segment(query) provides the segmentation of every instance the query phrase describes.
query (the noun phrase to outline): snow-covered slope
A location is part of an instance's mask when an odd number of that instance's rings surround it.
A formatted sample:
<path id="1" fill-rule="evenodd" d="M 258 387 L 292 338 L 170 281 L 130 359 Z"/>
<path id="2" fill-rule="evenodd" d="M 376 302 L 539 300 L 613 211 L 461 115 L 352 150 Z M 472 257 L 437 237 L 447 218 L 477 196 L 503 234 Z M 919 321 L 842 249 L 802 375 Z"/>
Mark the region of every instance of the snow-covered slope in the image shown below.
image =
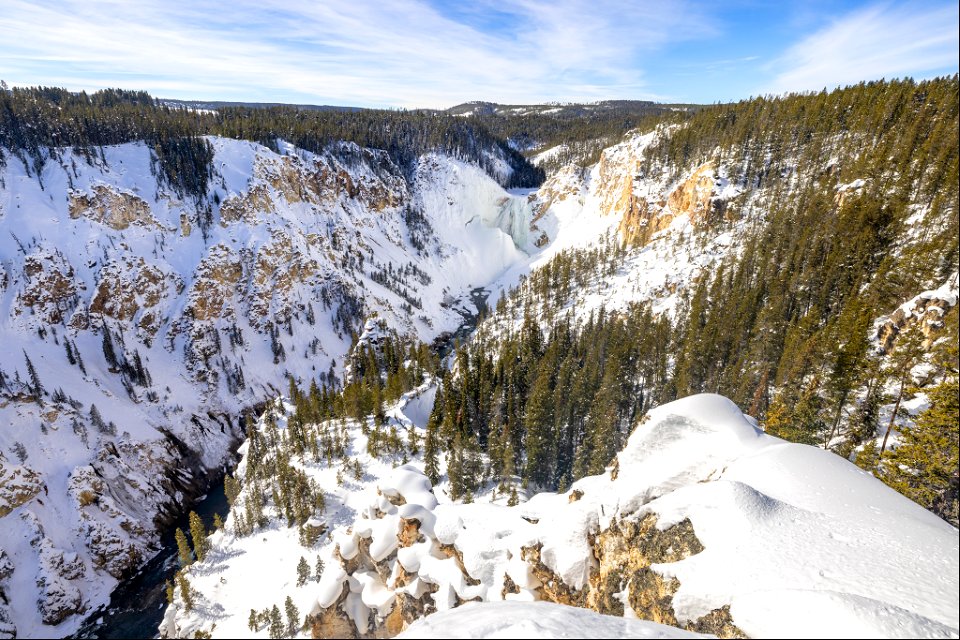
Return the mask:
<path id="1" fill-rule="evenodd" d="M 651 622 L 599 614 L 589 610 L 564 606 L 545 602 L 511 602 L 469 603 L 449 611 L 432 615 L 417 621 L 397 638 L 461 638 L 465 639 L 500 638 L 548 639 L 579 638 L 601 639 L 612 638 L 689 638 L 710 637 Z"/>
<path id="2" fill-rule="evenodd" d="M 645 148 L 672 132 L 668 126 L 643 134 L 633 133 L 602 152 L 599 163 L 585 169 L 572 164 L 556 170 L 539 189 L 529 196 L 534 212 L 529 236 L 540 250 L 502 279 L 502 288 L 512 286 L 522 275 L 537 270 L 561 254 L 584 254 L 596 250 L 617 252 L 609 268 L 598 268 L 585 284 L 570 291 L 568 299 L 537 300 L 524 285 L 508 304 L 505 315 L 491 318 L 488 324 L 495 331 L 497 323 L 518 326 L 531 305 L 542 314 L 545 304 L 555 311 L 573 311 L 575 318 L 584 319 L 603 305 L 609 310 L 622 309 L 635 300 L 649 302 L 655 312 L 674 315 L 685 291 L 697 277 L 738 252 L 745 235 L 751 233 L 769 205 L 770 194 L 761 189 L 746 189 L 745 177 L 738 174 L 739 167 L 706 165 L 690 168 L 677 179 L 671 179 L 665 169 L 645 173 L 641 168 Z M 735 201 L 737 214 L 729 214 Z"/>
<path id="3" fill-rule="evenodd" d="M 76 628 L 81 614 L 100 604 L 115 584 L 151 554 L 158 524 L 170 520 L 186 502 L 204 489 L 210 471 L 225 465 L 242 436 L 241 411 L 277 394 L 290 375 L 302 380 L 342 375 L 341 362 L 364 318 L 376 313 L 395 330 L 428 341 L 463 321 L 451 302 L 474 287 L 485 286 L 526 256 L 527 199 L 510 195 L 477 166 L 438 154 L 422 157 L 411 179 L 382 152 L 343 143 L 318 156 L 279 143 L 280 154 L 249 142 L 210 137 L 215 157 L 208 195 L 198 200 L 180 197 L 160 177 L 150 149 L 139 142 L 106 148 L 89 158 L 65 148 L 38 172 L 9 154 L 0 174 L 0 443 L 0 544 L 13 573 L 3 571 L 0 619 L 12 622 L 20 635 L 66 634 Z"/>
<path id="4" fill-rule="evenodd" d="M 330 534 L 305 547 L 269 505 L 270 525 L 248 537 L 237 537 L 233 513 L 224 530 L 213 535 L 208 560 L 192 566 L 186 574 L 198 594 L 189 613 L 179 595 L 160 630 L 166 636 L 188 637 L 200 629 L 225 637 L 266 634 L 265 626 L 246 627 L 248 611 L 281 603 L 288 594 L 317 635 L 394 635 L 422 616 L 450 610 L 468 601 L 551 601 L 620 616 L 641 618 L 723 636 L 746 634 L 752 637 L 957 637 L 960 612 L 960 551 L 958 531 L 845 460 L 817 448 L 789 443 L 765 434 L 729 400 L 717 395 L 698 395 L 655 408 L 637 428 L 607 474 L 580 479 L 564 494 L 541 493 L 512 508 L 488 489 L 471 504 L 449 503 L 441 485 L 433 491 L 417 457 L 401 467 L 397 457 L 374 459 L 362 454 L 365 440 L 359 425 L 349 426 L 350 448 L 362 463 L 361 481 L 330 482 L 337 470 L 322 462 L 300 466 L 326 490 L 328 507 L 322 518 Z M 297 585 L 297 558 L 322 558 L 324 571 Z M 568 612 L 543 612 L 542 626 L 529 630 L 550 635 Z M 480 606 L 465 617 L 465 623 L 496 632 Z M 393 412 L 393 427 L 417 429 L 402 413 L 416 393 Z M 410 627 L 417 634 L 435 630 L 428 624 Z M 458 618 L 453 614 L 437 621 L 441 629 Z"/>

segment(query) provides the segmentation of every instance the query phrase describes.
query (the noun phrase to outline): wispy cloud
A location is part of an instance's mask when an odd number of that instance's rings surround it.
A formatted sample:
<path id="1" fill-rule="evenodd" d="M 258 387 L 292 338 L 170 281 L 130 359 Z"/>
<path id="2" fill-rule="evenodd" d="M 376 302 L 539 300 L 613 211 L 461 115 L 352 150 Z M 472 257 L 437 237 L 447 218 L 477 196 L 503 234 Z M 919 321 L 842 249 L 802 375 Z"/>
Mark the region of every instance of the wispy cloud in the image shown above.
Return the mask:
<path id="1" fill-rule="evenodd" d="M 506 7 L 492 0 L 478 0 L 469 12 L 452 13 L 447 5 L 419 0 L 370 1 L 360 0 L 235 0 L 228 5 L 207 0 L 186 4 L 155 0 L 64 0 L 54 3 L 4 0 L 0 20 L 0 76 L 16 84 L 57 84 L 73 88 L 144 87 L 161 96 L 229 99 L 292 100 L 383 106 L 446 106 L 472 98 L 515 102 L 652 96 L 655 90 L 645 85 L 643 62 L 645 55 L 662 47 L 713 33 L 704 9 L 684 0 L 667 3 L 628 3 L 603 0 L 521 0 Z M 480 18 L 495 11 L 497 25 L 484 24 Z"/>
<path id="2" fill-rule="evenodd" d="M 956 72 L 959 55 L 958 6 L 955 2 L 933 6 L 922 3 L 893 4 L 887 3 L 873 5 L 856 11 L 833 21 L 825 27 L 800 40 L 769 66 L 776 76 L 768 90 L 776 93 L 788 91 L 819 90 L 866 80 L 904 76 L 920 76 Z"/>

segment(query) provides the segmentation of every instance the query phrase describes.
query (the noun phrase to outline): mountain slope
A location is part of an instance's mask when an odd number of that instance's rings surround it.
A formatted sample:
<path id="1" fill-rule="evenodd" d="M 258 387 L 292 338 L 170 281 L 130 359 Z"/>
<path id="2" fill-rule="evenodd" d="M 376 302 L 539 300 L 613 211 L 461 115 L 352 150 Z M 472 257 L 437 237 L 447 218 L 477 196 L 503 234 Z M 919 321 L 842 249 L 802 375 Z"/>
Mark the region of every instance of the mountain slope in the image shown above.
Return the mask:
<path id="1" fill-rule="evenodd" d="M 515 200 L 477 166 L 436 153 L 422 157 L 411 180 L 386 154 L 343 143 L 318 156 L 281 143 L 281 154 L 253 143 L 210 137 L 213 173 L 209 193 L 201 199 L 183 198 L 158 175 L 152 150 L 139 142 L 104 148 L 95 160 L 63 149 L 36 174 L 9 153 L 0 181 L 0 340 L 11 346 L 0 361 L 0 420 L 9 426 L 0 435 L 3 556 L 15 569 L 1 584 L 10 604 L 7 615 L 22 635 L 36 633 L 46 625 L 68 634 L 82 613 L 100 604 L 118 580 L 150 556 L 159 526 L 173 518 L 229 460 L 243 433 L 240 414 L 285 388 L 288 376 L 335 385 L 353 334 L 367 315 L 378 314 L 402 333 L 427 341 L 457 328 L 464 318 L 454 301 L 474 287 L 482 287 L 524 256 L 524 238 L 513 239 L 507 232 L 523 228 L 526 200 Z"/>

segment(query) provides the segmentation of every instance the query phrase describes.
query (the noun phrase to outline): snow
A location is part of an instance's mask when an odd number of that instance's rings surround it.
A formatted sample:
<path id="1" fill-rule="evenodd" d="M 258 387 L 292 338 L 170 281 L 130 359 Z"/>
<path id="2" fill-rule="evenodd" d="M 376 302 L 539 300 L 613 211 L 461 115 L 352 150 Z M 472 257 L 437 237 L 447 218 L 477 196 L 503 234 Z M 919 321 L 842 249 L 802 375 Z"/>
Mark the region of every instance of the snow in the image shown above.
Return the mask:
<path id="1" fill-rule="evenodd" d="M 531 163 L 538 166 L 551 161 L 558 156 L 568 151 L 569 147 L 565 144 L 561 144 L 549 148 L 536 154 L 530 158 Z"/>
<path id="2" fill-rule="evenodd" d="M 848 191 L 856 190 L 862 188 L 867 182 L 863 179 L 857 179 L 848 183 L 844 183 L 837 186 L 836 190 L 838 193 L 842 193 Z"/>
<path id="3" fill-rule="evenodd" d="M 958 612 L 958 531 L 841 458 L 817 448 L 787 443 L 759 432 L 730 402 L 718 396 L 695 396 L 653 410 L 648 425 L 638 428 L 621 457 L 621 478 L 634 487 L 647 485 L 647 496 L 660 494 L 639 509 L 658 514 L 661 528 L 689 517 L 705 551 L 678 562 L 654 568 L 681 581 L 674 603 L 679 619 L 694 619 L 728 602 L 736 624 L 752 637 L 780 636 L 787 630 L 798 637 L 896 636 L 906 629 L 924 635 L 956 634 Z M 824 614 L 801 616 L 795 611 L 810 611 L 793 602 L 788 592 L 803 592 L 807 602 L 830 602 Z M 636 504 L 621 496 L 616 508 L 630 511 Z M 820 623 L 837 618 L 838 624 Z M 592 488 L 582 487 L 588 497 Z"/>
<path id="4" fill-rule="evenodd" d="M 81 591 L 87 611 L 105 602 L 117 580 L 96 566 L 92 545 L 116 559 L 132 551 L 150 557 L 158 536 L 150 524 L 160 510 L 180 508 L 184 496 L 163 483 L 168 475 L 197 476 L 228 463 L 232 444 L 242 436 L 236 418 L 241 410 L 276 394 L 289 375 L 306 382 L 344 360 L 351 337 L 333 324 L 341 291 L 364 299 L 364 313 L 377 313 L 393 330 L 428 342 L 460 325 L 463 316 L 440 303 L 497 279 L 513 265 L 527 260 L 529 212 L 526 197 L 509 194 L 477 166 L 436 153 L 422 159 L 412 185 L 384 153 L 343 144 L 332 153 L 312 154 L 279 140 L 279 154 L 255 143 L 212 137 L 214 175 L 207 198 L 198 204 L 158 183 L 148 146 L 137 143 L 103 147 L 103 158 L 90 161 L 66 148 L 37 175 L 10 154 L 0 176 L 0 343 L 7 347 L 0 368 L 9 379 L 27 380 L 26 351 L 48 393 L 61 389 L 80 406 L 31 403 L 25 395 L 0 399 L 0 452 L 4 466 L 17 461 L 16 442 L 25 446 L 24 469 L 36 474 L 41 491 L 0 521 L 3 549 L 16 569 L 4 587 L 19 636 L 50 634 L 35 608 L 42 571 L 38 547 L 30 544 L 21 513 L 35 514 L 55 548 L 78 555 L 87 569 L 85 576 L 67 581 Z M 70 196 L 104 192 L 144 206 L 145 212 L 124 228 L 114 228 L 93 213 L 71 216 Z M 109 326 L 123 353 L 139 352 L 153 380 L 149 388 L 133 387 L 133 399 L 102 356 L 101 323 Z M 423 282 L 411 279 L 407 287 L 424 309 L 407 311 L 404 298 L 369 277 L 374 264 L 399 269 L 411 263 L 427 275 Z M 301 187 L 322 175 L 347 175 L 355 192 L 324 185 L 310 201 L 283 176 L 299 176 Z M 423 251 L 414 250 L 404 218 L 405 206 L 419 206 L 429 227 Z M 422 423 L 432 406 L 432 391 L 396 408 L 398 421 Z M 225 206 L 254 192 L 264 195 L 238 219 L 228 219 Z M 89 424 L 88 413 L 94 402 L 107 423 L 115 422 L 118 435 L 100 434 Z M 86 312 L 103 286 L 102 298 L 117 306 L 128 296 L 129 312 Z M 198 455 L 197 469 L 180 468 L 181 455 L 164 433 L 185 443 Z M 277 325 L 286 358 L 275 364 L 265 324 Z M 87 371 L 66 364 L 64 337 L 77 345 Z M 25 295 L 49 294 L 62 286 L 77 293 L 27 306 Z M 81 506 L 80 495 L 106 477 L 96 502 Z M 224 373 L 241 368 L 245 387 L 230 391 Z M 198 211 L 209 205 L 213 219 L 205 238 L 199 229 Z M 62 635 L 74 632 L 82 616 L 72 616 L 54 631 Z M 344 270 L 345 260 L 368 257 L 365 269 Z M 230 344 L 226 331 L 234 325 L 244 338 L 241 345 Z M 197 308 L 212 307 L 212 319 L 196 320 Z M 145 531 L 131 533 L 131 522 L 145 523 Z M 306 319 L 306 304 L 314 306 L 315 322 Z M 329 308 L 320 300 L 323 287 L 333 303 Z M 234 268 L 241 274 L 238 283 L 226 279 Z M 503 178 L 508 168 L 491 155 Z"/>
<path id="5" fill-rule="evenodd" d="M 661 531 L 688 519 L 704 550 L 679 560 L 652 565 L 654 571 L 680 581 L 672 603 L 679 622 L 693 621 L 715 609 L 729 606 L 734 623 L 751 637 L 957 637 L 960 612 L 960 549 L 957 530 L 843 459 L 821 449 L 786 442 L 764 433 L 728 399 L 705 393 L 658 407 L 638 426 L 619 455 L 616 480 L 610 473 L 580 479 L 564 494 L 542 493 L 512 508 L 487 485 L 471 504 L 453 503 L 445 495 L 445 481 L 431 488 L 418 458 L 397 467 L 362 454 L 364 437 L 356 424 L 349 427 L 352 448 L 363 462 L 365 481 L 335 488 L 330 480 L 336 468 L 308 464 L 303 468 L 328 490 L 328 511 L 322 516 L 333 528 L 332 537 L 310 551 L 299 546 L 295 530 L 276 524 L 243 539 L 224 532 L 214 534 L 208 560 L 190 571 L 191 583 L 211 601 L 189 615 L 180 610 L 172 619 L 181 633 L 213 626 L 216 637 L 247 636 L 245 611 L 270 605 L 263 593 L 278 601 L 289 593 L 304 613 L 331 606 L 347 582 L 351 591 L 344 609 L 365 630 L 370 612 L 385 618 L 397 592 L 423 594 L 427 584 L 434 585 L 433 601 L 438 611 L 409 629 L 410 636 L 495 637 L 576 637 L 591 629 L 601 636 L 683 632 L 636 622 L 629 606 L 622 620 L 540 602 L 539 582 L 522 550 L 540 544 L 542 561 L 570 588 L 584 588 L 597 565 L 589 539 L 617 521 L 655 514 Z M 392 582 L 364 568 L 349 575 L 340 568 L 333 549 L 346 559 L 355 558 L 361 538 L 369 541 L 370 554 L 394 575 L 401 566 L 413 580 L 404 588 L 391 587 Z M 293 586 L 297 557 L 320 552 L 328 567 L 320 583 Z M 409 546 L 396 548 L 402 518 L 419 520 L 422 538 Z M 508 575 L 520 592 L 505 593 L 504 578 Z M 448 550 L 452 546 L 462 560 L 463 571 Z M 457 603 L 474 599 L 484 602 L 454 608 Z M 388 499 L 407 502 L 397 508 Z"/>
<path id="6" fill-rule="evenodd" d="M 535 204 L 539 209 L 531 227 L 531 238 L 541 237 L 541 246 L 525 261 L 517 263 L 491 287 L 493 302 L 524 275 L 544 266 L 561 252 L 572 250 L 579 251 L 622 242 L 618 229 L 624 214 L 622 196 L 625 175 L 633 177 L 630 187 L 633 197 L 653 203 L 666 202 L 668 196 L 683 180 L 671 182 L 658 172 L 638 176 L 640 159 L 647 147 L 673 129 L 662 128 L 645 133 L 630 134 L 620 143 L 604 150 L 601 162 L 585 170 L 573 165 L 563 167 L 551 174 L 536 194 Z M 654 234 L 644 246 L 624 247 L 622 262 L 616 270 L 592 276 L 585 287 L 574 288 L 568 301 L 549 301 L 560 315 L 572 310 L 575 321 L 583 321 L 602 306 L 611 311 L 624 309 L 633 301 L 649 302 L 654 313 L 672 316 L 679 312 L 685 291 L 702 273 L 708 273 L 723 260 L 739 253 L 745 236 L 755 228 L 757 217 L 762 217 L 768 205 L 762 193 L 751 193 L 750 199 L 743 203 L 743 216 L 717 229 L 698 229 L 686 213 L 676 214 L 664 206 L 663 215 L 674 216 L 667 227 Z M 714 198 L 728 200 L 740 196 L 744 187 L 731 175 L 732 167 L 720 166 L 714 170 Z M 505 320 L 514 329 L 520 325 L 528 310 L 523 303 L 508 312 L 510 317 Z M 504 318 L 492 317 L 487 324 L 503 322 Z M 534 306 L 534 316 L 545 315 Z M 507 327 L 497 326 L 495 332 L 505 331 Z"/>
<path id="7" fill-rule="evenodd" d="M 647 621 L 634 620 L 604 615 L 588 610 L 544 602 L 508 602 L 468 603 L 450 611 L 434 614 L 418 621 L 396 637 L 405 639 L 426 638 L 495 638 L 499 639 L 526 638 L 695 638 L 710 637 Z"/>
<path id="8" fill-rule="evenodd" d="M 924 291 L 901 305 L 898 309 L 905 319 L 913 317 L 919 303 L 934 300 L 943 300 L 948 308 L 956 306 L 960 292 L 960 272 L 954 272 L 936 289 Z M 879 327 L 888 321 L 890 316 L 882 316 L 875 321 L 874 326 Z M 938 307 L 932 307 L 926 311 L 942 315 L 945 311 Z"/>
<path id="9" fill-rule="evenodd" d="M 646 147 L 669 130 L 627 137 L 604 153 L 605 167 L 561 167 L 539 191 L 507 191 L 475 165 L 438 154 L 422 156 L 409 185 L 380 153 L 345 144 L 340 150 L 366 160 L 343 164 L 334 154 L 311 154 L 279 141 L 280 154 L 250 142 L 212 138 L 216 174 L 209 199 L 215 217 L 206 239 L 196 228 L 197 206 L 158 185 L 144 144 L 104 147 L 105 161 L 92 164 L 64 149 L 62 162 L 48 162 L 39 179 L 10 157 L 0 183 L 0 341 L 7 346 L 0 369 L 26 380 L 21 350 L 26 348 L 46 387 L 82 400 L 82 409 L 52 415 L 24 399 L 0 403 L 0 452 L 5 458 L 0 473 L 37 493 L 0 520 L 0 538 L 14 572 L 3 584 L 21 637 L 51 634 L 36 610 L 39 577 L 52 579 L 51 558 L 88 567 L 84 575 L 61 580 L 64 594 L 76 588 L 90 608 L 105 601 L 116 580 L 95 567 L 89 540 L 117 536 L 107 547 L 116 558 L 132 548 L 149 555 L 154 533 L 129 534 L 130 522 L 144 522 L 183 497 L 165 495 L 161 480 L 179 460 L 160 429 L 190 444 L 208 469 L 228 461 L 231 433 L 221 432 L 216 422 L 193 426 L 190 417 L 221 411 L 229 415 L 284 388 L 287 373 L 305 381 L 345 358 L 350 340 L 330 324 L 336 309 L 320 309 L 318 288 L 332 283 L 360 296 L 389 328 L 427 340 L 458 327 L 462 316 L 448 302 L 481 285 L 492 291 L 489 302 L 561 252 L 615 242 L 623 211 L 611 205 L 610 176 L 632 176 L 632 195 L 659 202 L 676 186 L 654 171 L 639 176 L 637 162 Z M 541 543 L 543 561 L 571 586 L 583 587 L 596 566 L 587 538 L 617 519 L 656 513 L 662 528 L 689 518 L 705 551 L 655 569 L 681 581 L 674 603 L 682 620 L 728 604 L 738 625 L 752 635 L 957 635 L 957 531 L 832 454 L 767 437 L 731 403 L 716 396 L 698 396 L 656 409 L 631 437 L 620 459 L 619 477 L 586 477 L 574 486 L 584 497 L 571 504 L 568 494 L 540 494 L 514 508 L 487 486 L 470 505 L 454 504 L 421 474 L 422 460 L 371 459 L 359 424 L 347 424 L 351 455 L 363 463 L 362 479 L 336 483 L 337 469 L 321 464 L 303 467 L 327 492 L 329 533 L 311 550 L 301 548 L 296 531 L 277 521 L 251 537 L 238 538 L 229 531 L 213 534 L 210 559 L 191 570 L 191 582 L 208 601 L 191 615 L 170 608 L 163 625 L 189 631 L 216 624 L 217 636 L 248 636 L 247 613 L 291 594 L 303 613 L 333 604 L 347 584 L 349 615 L 365 630 L 368 613 L 388 609 L 396 594 L 371 573 L 347 575 L 331 554 L 354 558 L 365 539 L 373 556 L 419 575 L 402 590 L 417 596 L 434 584 L 439 610 L 470 598 L 498 601 L 507 574 L 520 590 L 505 597 L 515 605 L 537 601 L 539 582 L 522 558 L 522 548 Z M 656 313 L 677 314 L 688 284 L 739 249 L 768 204 L 761 192 L 742 203 L 743 216 L 716 229 L 697 229 L 687 215 L 679 215 L 643 247 L 629 247 L 618 270 L 592 279 L 566 305 L 581 319 L 599 307 L 623 308 L 632 300 L 648 300 Z M 99 332 L 57 324 L 57 335 L 76 342 L 89 373 L 65 365 L 63 344 L 36 336 L 46 309 L 26 313 L 21 297 L 30 284 L 26 257 L 71 282 L 86 305 L 107 272 L 133 291 L 138 311 L 127 321 L 106 320 L 147 362 L 159 400 L 132 399 L 102 358 Z M 119 231 L 85 216 L 70 217 L 67 194 L 104 187 L 141 198 L 150 206 L 148 218 Z M 230 395 L 221 380 L 199 385 L 202 357 L 185 355 L 210 339 L 198 329 L 222 330 L 235 321 L 247 342 L 224 356 L 245 369 L 246 389 Z M 276 179 L 282 169 L 346 171 L 362 196 L 332 195 L 318 205 L 284 193 Z M 398 293 L 340 263 L 357 254 L 396 268 L 412 262 L 430 278 L 410 287 L 424 308 L 410 313 Z M 223 287 L 225 313 L 205 326 L 191 321 L 192 308 L 207 297 L 195 288 L 236 261 L 247 275 L 258 266 L 264 276 Z M 422 434 L 437 389 L 426 384 L 386 411 L 391 426 Z M 154 311 L 159 329 L 149 345 L 138 325 L 146 318 L 146 297 L 133 276 L 149 266 L 163 277 Z M 219 204 L 263 188 L 273 212 L 253 210 L 251 219 L 225 222 Z M 89 447 L 70 424 L 94 402 L 120 435 L 91 434 Z M 414 250 L 403 212 L 408 204 L 420 211 L 431 227 L 423 250 Z M 320 581 L 295 587 L 297 560 L 324 556 L 327 569 Z M 275 366 L 262 323 L 286 320 L 291 331 L 278 334 L 288 358 Z M 400 519 L 417 519 L 426 541 L 396 549 Z M 715 173 L 718 197 L 737 198 L 741 188 L 727 166 Z M 109 481 L 96 506 L 81 508 L 81 492 L 101 476 Z M 946 285 L 917 297 L 957 300 L 956 274 Z M 475 584 L 467 584 L 456 560 L 443 554 L 438 545 L 454 545 Z M 23 442 L 29 455 L 22 465 L 12 465 L 14 442 Z M 320 313 L 315 325 L 303 319 L 303 304 L 312 301 Z M 537 628 L 502 627 L 490 632 L 537 634 Z M 381 324 L 366 323 L 363 339 L 376 339 Z M 80 622 L 71 618 L 53 631 L 67 635 Z M 311 273 L 290 286 L 287 272 Z M 370 193 L 388 194 L 380 203 L 363 199 Z M 38 522 L 48 543 L 34 543 Z M 37 435 L 41 421 L 55 437 Z M 291 256 L 276 253 L 288 241 Z M 194 232 L 180 231 L 185 216 Z M 804 605 L 824 613 L 806 615 Z"/>

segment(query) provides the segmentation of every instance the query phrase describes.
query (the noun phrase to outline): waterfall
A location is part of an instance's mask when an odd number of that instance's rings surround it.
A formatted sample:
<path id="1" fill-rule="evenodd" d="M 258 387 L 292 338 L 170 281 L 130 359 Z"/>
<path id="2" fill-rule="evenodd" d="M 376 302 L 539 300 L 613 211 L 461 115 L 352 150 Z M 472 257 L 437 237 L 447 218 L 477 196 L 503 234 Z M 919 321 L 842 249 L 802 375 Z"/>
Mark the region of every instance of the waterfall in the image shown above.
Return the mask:
<path id="1" fill-rule="evenodd" d="M 517 248 L 525 251 L 528 244 L 530 223 L 532 218 L 532 210 L 526 195 L 515 195 L 511 194 L 500 203 L 493 219 L 483 221 L 487 226 L 499 228 L 510 236 Z"/>

